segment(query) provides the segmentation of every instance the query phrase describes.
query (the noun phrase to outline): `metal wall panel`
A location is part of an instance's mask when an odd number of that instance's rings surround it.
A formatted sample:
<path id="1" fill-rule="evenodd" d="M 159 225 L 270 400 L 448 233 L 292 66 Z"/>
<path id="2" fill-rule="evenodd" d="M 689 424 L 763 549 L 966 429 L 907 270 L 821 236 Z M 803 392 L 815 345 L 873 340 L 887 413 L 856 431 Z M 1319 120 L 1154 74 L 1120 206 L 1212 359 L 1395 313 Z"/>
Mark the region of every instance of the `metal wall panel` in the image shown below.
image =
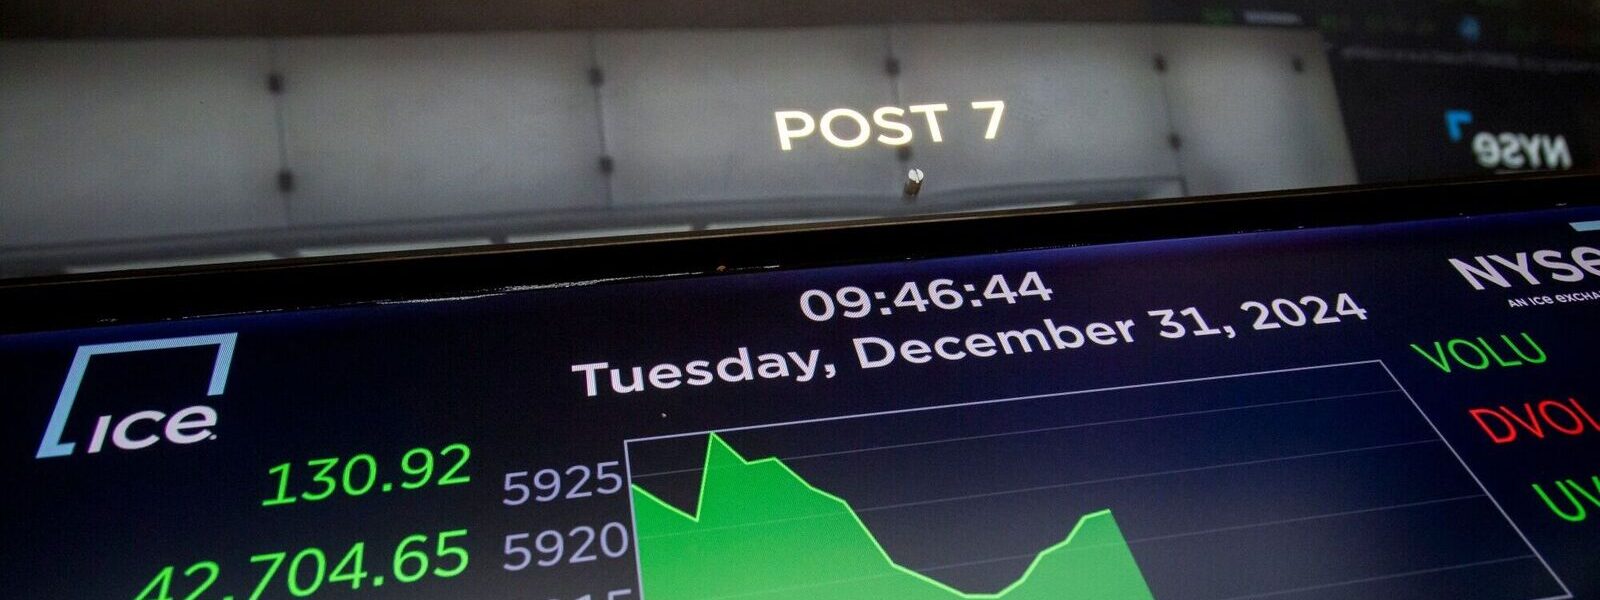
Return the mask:
<path id="1" fill-rule="evenodd" d="M 1041 25 L 968 25 L 895 27 L 894 51 L 901 64 L 900 90 L 901 104 L 947 103 L 951 110 L 940 118 L 944 142 L 931 144 L 918 121 L 912 164 L 927 173 L 924 194 L 934 195 L 981 187 L 1070 187 L 1051 184 L 1114 179 L 1177 177 L 1179 168 L 1168 140 L 1170 129 L 1160 75 L 1154 67 L 1155 43 L 1151 26 Z M 995 139 L 985 140 L 990 111 L 973 110 L 971 101 L 1003 100 L 1006 106 Z"/>
<path id="2" fill-rule="evenodd" d="M 1180 158 L 1189 194 L 1214 194 L 1352 184 L 1358 182 L 1337 98 L 1320 35 L 1314 31 L 1188 26 L 1159 27 L 1160 45 L 1168 63 L 1167 88 L 1174 124 L 1182 139 Z"/>
<path id="3" fill-rule="evenodd" d="M 1294 188 L 1355 183 L 1355 174 L 1323 48 L 1316 32 L 1190 26 L 1020 23 L 751 30 L 475 34 L 266 40 L 0 43 L 0 253 L 9 260 L 174 258 L 193 253 L 288 252 L 305 245 L 387 243 L 608 227 L 811 218 Z M 869 117 L 877 107 L 948 103 L 939 120 L 943 143 L 934 143 L 920 114 L 901 117 L 915 137 L 905 149 L 870 141 L 857 149 L 835 147 L 815 133 L 781 151 L 773 112 L 800 109 L 819 121 L 829 109 L 849 108 Z M 1007 102 L 997 139 L 984 139 L 989 113 L 971 108 L 975 99 Z M 916 204 L 899 200 L 907 168 L 928 173 Z M 277 171 L 286 163 L 293 175 L 292 192 L 277 190 Z M 282 94 L 268 91 L 267 74 L 284 74 Z"/>
<path id="4" fill-rule="evenodd" d="M 302 39 L 281 42 L 280 55 L 286 82 L 284 105 L 288 159 L 296 177 L 291 216 L 295 223 L 348 223 L 538 211 L 605 205 L 604 180 L 598 163 L 602 154 L 594 88 L 589 81 L 590 35 L 541 33 Z"/>
<path id="5" fill-rule="evenodd" d="M 266 87 L 269 55 L 266 41 L 10 42 L 0 44 L 0 247 L 211 233 L 284 225 L 284 204 L 275 187 L 279 161 L 271 98 Z"/>
<path id="6" fill-rule="evenodd" d="M 893 102 L 891 82 L 885 70 L 887 39 L 883 28 L 830 28 L 824 29 L 606 33 L 598 38 L 598 54 L 607 78 L 602 93 L 608 144 L 617 162 L 612 192 L 617 206 L 726 200 L 750 201 L 867 196 L 897 197 L 901 171 L 892 148 L 870 145 L 849 150 L 830 146 L 819 134 L 796 141 L 792 151 L 780 150 L 774 111 L 802 110 L 819 119 L 828 110 L 845 106 L 867 111 Z"/>

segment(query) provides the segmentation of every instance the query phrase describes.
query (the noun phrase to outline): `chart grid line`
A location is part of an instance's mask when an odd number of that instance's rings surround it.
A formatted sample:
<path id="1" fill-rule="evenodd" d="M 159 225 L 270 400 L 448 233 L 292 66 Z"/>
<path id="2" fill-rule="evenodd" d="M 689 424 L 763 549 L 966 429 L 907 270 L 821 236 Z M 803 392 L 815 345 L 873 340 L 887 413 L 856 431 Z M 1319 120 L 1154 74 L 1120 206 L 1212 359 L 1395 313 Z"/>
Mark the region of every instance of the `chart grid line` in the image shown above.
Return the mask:
<path id="1" fill-rule="evenodd" d="M 1126 541 L 1129 546 L 1150 542 L 1201 536 L 1217 533 L 1240 531 L 1263 527 L 1268 527 L 1365 514 L 1443 504 L 1476 499 L 1487 499 L 1484 495 L 1474 494 L 1414 502 L 1321 514 L 1254 523 L 1138 538 L 1130 538 Z M 1034 554 L 1018 554 L 981 560 L 922 567 L 916 567 L 920 571 L 934 571 L 1013 561 L 1032 558 Z"/>
<path id="2" fill-rule="evenodd" d="M 1464 469 L 1472 480 L 1478 485 L 1514 531 L 1563 591 L 1565 595 L 1557 598 L 1568 599 L 1573 597 L 1571 590 L 1534 546 L 1530 540 L 1459 453 L 1411 394 L 1383 361 L 1377 361 L 1388 376 L 1403 393 L 1422 417 Z"/>
<path id="3" fill-rule="evenodd" d="M 753 425 L 711 429 L 689 432 L 630 438 L 623 441 L 624 445 L 628 444 L 720 433 L 733 433 L 742 431 L 821 423 L 862 418 L 885 416 L 1005 403 L 1010 402 L 1090 394 L 1135 389 L 1230 379 L 1264 375 L 1306 371 L 1378 363 L 1382 362 L 1377 360 L 1364 360 L 1339 363 L 1193 378 L 1061 392 L 1046 393 L 941 405 L 881 411 Z"/>
<path id="4" fill-rule="evenodd" d="M 788 463 L 809 459 L 906 448 L 1034 434 L 1165 419 L 1207 415 L 1250 410 L 1290 406 L 1342 399 L 1400 393 L 1398 389 L 1325 396 L 1296 400 L 1255 404 L 1244 406 L 1181 412 L 1130 418 L 1108 420 L 978 435 L 947 438 L 917 442 L 873 446 L 845 450 L 804 454 L 783 457 Z M 634 475 L 634 479 L 639 479 L 695 472 L 697 468 L 686 468 Z"/>
<path id="5" fill-rule="evenodd" d="M 1255 466 L 1280 462 L 1318 458 L 1420 445 L 1435 444 L 1440 440 L 1428 439 L 1394 443 L 1244 461 L 1240 461 L 1180 469 L 1175 469 L 1030 487 L 900 503 L 856 509 L 860 512 L 870 512 L 992 497 L 1015 494 L 1117 482 L 1248 466 Z"/>
<path id="6" fill-rule="evenodd" d="M 1279 462 L 1316 458 L 1426 444 L 1437 444 L 1439 440 L 1430 439 L 1398 443 L 1254 460 L 1234 462 L 1183 469 L 1136 474 L 1090 480 L 1085 480 L 950 497 L 928 499 L 919 501 L 867 507 L 853 508 L 857 514 L 929 505 L 1059 489 L 1088 485 L 1200 472 L 1211 470 L 1268 464 Z M 726 526 L 706 528 L 699 531 L 720 531 L 738 528 L 762 526 L 796 522 L 829 516 L 825 514 L 803 516 L 747 522 L 736 526 Z M 655 536 L 648 536 L 642 539 L 657 539 L 681 534 L 663 534 Z"/>
<path id="7" fill-rule="evenodd" d="M 1450 571 L 1534 559 L 1534 555 L 1528 554 L 1434 568 L 1409 571 L 1384 575 L 1274 591 L 1226 598 L 1221 600 L 1247 600 L 1314 591 L 1346 586 Z M 1557 596 L 1538 600 L 1558 600 L 1563 597 Z"/>

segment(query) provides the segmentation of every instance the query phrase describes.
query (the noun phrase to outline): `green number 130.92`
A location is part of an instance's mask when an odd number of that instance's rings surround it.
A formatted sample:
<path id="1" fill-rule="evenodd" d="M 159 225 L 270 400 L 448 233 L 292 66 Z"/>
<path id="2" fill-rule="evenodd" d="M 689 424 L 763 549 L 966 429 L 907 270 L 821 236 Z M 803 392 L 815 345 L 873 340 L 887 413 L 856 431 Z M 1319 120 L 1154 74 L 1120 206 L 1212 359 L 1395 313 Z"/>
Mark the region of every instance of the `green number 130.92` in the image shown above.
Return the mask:
<path id="1" fill-rule="evenodd" d="M 312 502 L 324 500 L 338 494 L 349 497 L 358 497 L 373 492 L 385 493 L 400 490 L 414 490 L 431 485 L 442 486 L 470 483 L 470 476 L 464 471 L 472 453 L 466 444 L 455 443 L 436 451 L 426 448 L 414 448 L 404 453 L 398 460 L 399 476 L 393 481 L 388 469 L 380 468 L 380 461 L 371 454 L 359 454 L 346 458 L 319 458 L 306 461 L 296 477 L 297 463 L 282 463 L 267 470 L 275 480 L 275 492 L 260 504 L 267 507 L 292 504 L 302 500 Z"/>

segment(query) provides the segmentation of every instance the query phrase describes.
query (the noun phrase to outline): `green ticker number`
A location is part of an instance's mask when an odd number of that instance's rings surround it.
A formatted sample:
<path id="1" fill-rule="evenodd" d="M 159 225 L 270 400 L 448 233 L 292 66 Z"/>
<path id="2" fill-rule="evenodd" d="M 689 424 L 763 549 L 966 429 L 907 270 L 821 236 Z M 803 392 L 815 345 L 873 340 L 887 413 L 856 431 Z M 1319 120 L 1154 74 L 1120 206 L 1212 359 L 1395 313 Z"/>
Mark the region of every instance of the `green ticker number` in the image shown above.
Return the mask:
<path id="1" fill-rule="evenodd" d="M 268 470 L 269 475 L 275 479 L 275 493 L 260 504 L 267 507 L 288 505 L 303 500 L 310 502 L 325 500 L 339 493 L 349 497 L 360 497 L 377 489 L 386 492 L 395 490 L 395 482 L 381 481 L 379 461 L 370 454 L 363 453 L 347 458 L 322 458 L 310 460 L 303 463 L 313 471 L 307 490 L 296 493 L 291 489 L 295 483 L 293 475 L 295 463 L 282 463 Z M 470 476 L 462 473 L 471 455 L 470 447 L 457 443 L 446 446 L 437 452 L 438 460 L 433 450 L 426 448 L 414 448 L 403 454 L 399 462 L 399 469 L 404 475 L 398 483 L 399 490 L 414 490 L 431 485 L 442 486 L 458 485 L 470 482 Z M 440 476 L 435 480 L 436 462 Z"/>
<path id="2" fill-rule="evenodd" d="M 311 597 L 326 586 L 348 585 L 349 589 L 376 588 L 384 585 L 386 578 L 382 575 L 372 576 L 366 568 L 366 542 L 356 542 L 330 567 L 329 555 L 319 548 L 306 548 L 292 554 L 288 552 L 272 552 L 250 556 L 250 563 L 266 565 L 248 600 L 259 600 L 276 588 L 280 571 L 284 573 L 282 584 L 293 598 Z M 461 575 L 470 563 L 466 548 L 451 542 L 467 535 L 467 529 L 439 532 L 432 537 L 433 545 L 429 546 L 430 536 L 422 534 L 407 536 L 395 548 L 390 562 L 389 577 L 402 584 L 416 583 L 430 576 L 444 580 Z M 217 580 L 221 571 L 220 565 L 212 561 L 201 561 L 183 570 L 183 578 L 202 580 L 181 600 L 199 600 Z M 177 600 L 172 594 L 176 566 L 166 566 L 138 593 L 133 600 Z"/>
<path id="3" fill-rule="evenodd" d="M 175 567 L 169 566 L 163 568 L 151 582 L 136 596 L 135 600 L 172 600 L 171 589 Z M 217 563 L 210 561 L 202 561 L 187 568 L 183 573 L 185 578 L 193 577 L 198 573 L 204 572 L 204 580 L 183 600 L 193 600 L 197 598 L 214 584 L 220 573 L 220 567 Z"/>

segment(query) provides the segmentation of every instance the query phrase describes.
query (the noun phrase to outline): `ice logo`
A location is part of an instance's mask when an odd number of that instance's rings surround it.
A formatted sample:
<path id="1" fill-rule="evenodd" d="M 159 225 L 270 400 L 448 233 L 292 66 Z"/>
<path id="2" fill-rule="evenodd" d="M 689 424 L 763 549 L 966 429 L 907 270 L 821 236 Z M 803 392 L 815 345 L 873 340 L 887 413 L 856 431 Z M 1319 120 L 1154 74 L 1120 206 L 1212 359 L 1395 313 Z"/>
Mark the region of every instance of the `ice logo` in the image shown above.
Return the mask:
<path id="1" fill-rule="evenodd" d="M 62 441 L 81 384 L 92 357 L 100 355 L 155 351 L 216 345 L 217 353 L 207 390 L 207 396 L 218 396 L 223 394 L 238 333 L 180 337 L 80 346 L 77 350 L 36 454 L 36 459 L 70 456 L 76 451 L 76 443 Z M 105 415 L 98 418 L 90 436 L 87 453 L 101 453 L 108 436 L 115 449 L 136 450 L 150 447 L 164 440 L 174 444 L 186 445 L 217 438 L 212 431 L 218 420 L 216 409 L 198 404 L 169 415 L 157 410 L 140 410 L 115 419 L 114 415 Z M 140 427 L 149 422 L 154 428 Z"/>

